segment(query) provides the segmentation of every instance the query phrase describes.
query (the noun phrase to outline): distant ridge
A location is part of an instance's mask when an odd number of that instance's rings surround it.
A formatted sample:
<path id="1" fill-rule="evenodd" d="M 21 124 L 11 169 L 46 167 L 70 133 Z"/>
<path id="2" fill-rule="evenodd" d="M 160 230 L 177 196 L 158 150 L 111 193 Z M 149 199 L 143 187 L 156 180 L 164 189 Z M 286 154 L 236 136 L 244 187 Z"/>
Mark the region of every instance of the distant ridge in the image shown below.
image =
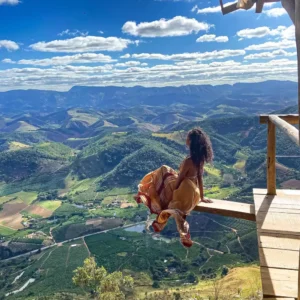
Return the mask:
<path id="1" fill-rule="evenodd" d="M 66 92 L 62 92 L 41 90 L 15 90 L 4 92 L 0 92 L 0 110 L 7 113 L 18 113 L 24 111 L 54 112 L 60 109 L 64 109 L 74 107 L 91 108 L 103 110 L 139 106 L 137 105 L 167 106 L 178 104 L 188 105 L 195 108 L 197 112 L 202 112 L 200 108 L 221 104 L 237 107 L 242 107 L 251 103 L 261 108 L 262 103 L 270 105 L 272 110 L 277 110 L 287 106 L 291 106 L 296 104 L 297 90 L 297 83 L 289 81 L 267 81 L 256 83 L 239 83 L 232 85 L 189 85 L 177 87 L 143 87 L 139 86 L 131 87 L 121 87 L 111 86 L 103 87 L 75 86 Z"/>

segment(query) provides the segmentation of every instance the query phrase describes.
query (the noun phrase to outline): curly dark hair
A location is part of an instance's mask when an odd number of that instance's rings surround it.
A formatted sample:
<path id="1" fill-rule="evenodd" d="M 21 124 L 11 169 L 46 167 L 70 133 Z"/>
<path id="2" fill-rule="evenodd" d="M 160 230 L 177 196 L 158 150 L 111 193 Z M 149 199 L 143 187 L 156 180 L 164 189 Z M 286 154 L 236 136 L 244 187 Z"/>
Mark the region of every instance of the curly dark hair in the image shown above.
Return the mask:
<path id="1" fill-rule="evenodd" d="M 188 138 L 190 142 L 190 156 L 192 161 L 194 165 L 198 168 L 203 164 L 212 162 L 213 158 L 213 152 L 212 145 L 210 139 L 206 133 L 200 128 L 194 128 L 188 132 Z"/>

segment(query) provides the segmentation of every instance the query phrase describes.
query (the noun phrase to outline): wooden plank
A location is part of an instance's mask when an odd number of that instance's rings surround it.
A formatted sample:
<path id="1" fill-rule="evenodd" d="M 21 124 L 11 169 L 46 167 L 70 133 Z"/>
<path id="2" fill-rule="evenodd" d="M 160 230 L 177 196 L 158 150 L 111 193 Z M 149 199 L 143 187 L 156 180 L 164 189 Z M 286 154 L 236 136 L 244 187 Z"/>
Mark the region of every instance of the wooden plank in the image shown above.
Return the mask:
<path id="1" fill-rule="evenodd" d="M 259 247 L 260 263 L 261 267 L 277 268 L 281 269 L 285 269 L 298 270 L 299 266 L 299 251 L 294 251 L 278 249 L 260 248 Z"/>
<path id="2" fill-rule="evenodd" d="M 277 190 L 277 195 L 280 196 L 289 196 L 287 197 L 294 196 L 300 196 L 300 190 L 281 189 L 280 189 Z M 254 194 L 257 195 L 263 195 L 261 194 L 267 195 L 267 191 L 266 189 L 262 189 L 254 188 L 253 191 Z"/>
<path id="3" fill-rule="evenodd" d="M 271 121 L 275 126 L 283 131 L 290 139 L 291 140 L 298 145 L 299 145 L 299 131 L 293 126 L 275 115 L 270 115 L 269 117 L 269 121 Z"/>
<path id="4" fill-rule="evenodd" d="M 298 114 L 284 114 L 286 115 L 278 114 L 280 115 L 276 115 L 279 117 L 290 124 L 298 124 L 299 116 Z M 266 124 L 268 123 L 269 115 L 260 115 L 260 124 Z M 287 0 L 289 1 L 291 0 Z"/>
<path id="5" fill-rule="evenodd" d="M 238 7 L 237 9 L 237 2 L 226 6 L 224 6 L 222 7 L 222 11 L 223 15 L 225 15 L 235 11 L 239 9 Z"/>
<path id="6" fill-rule="evenodd" d="M 294 270 L 281 269 L 261 267 L 261 272 L 263 291 L 264 295 L 267 295 L 279 297 L 292 297 L 296 298 L 298 295 L 298 271 Z"/>
<path id="7" fill-rule="evenodd" d="M 298 264 L 298 300 L 300 299 L 300 255 L 299 255 Z M 299 250 L 298 253 L 298 254 L 300 254 Z M 300 247 L 299 248 L 300 250 Z"/>
<path id="8" fill-rule="evenodd" d="M 267 189 L 265 189 L 253 188 L 253 194 L 256 195 L 267 195 Z"/>
<path id="9" fill-rule="evenodd" d="M 268 194 L 271 195 L 275 195 L 276 193 L 276 128 L 275 126 L 272 122 L 268 121 L 268 139 L 267 143 L 268 147 L 267 162 L 267 184 Z"/>
<path id="10" fill-rule="evenodd" d="M 255 212 L 254 205 L 252 204 L 248 204 L 236 202 L 221 200 L 212 199 L 213 203 L 204 203 L 202 202 L 197 205 L 194 210 L 199 212 L 203 212 L 207 213 L 216 214 L 224 216 L 238 218 L 247 220 L 251 221 L 255 221 Z"/>
<path id="11" fill-rule="evenodd" d="M 265 194 L 262 193 L 255 193 L 254 196 L 254 200 L 256 205 L 261 203 L 263 200 L 268 199 L 273 202 L 280 203 L 285 203 L 283 202 L 290 203 L 298 203 L 296 202 L 300 201 L 300 191 L 294 190 L 279 190 L 281 189 L 277 190 L 277 195 L 268 195 L 266 194 L 267 192 L 268 191 L 264 190 Z"/>
<path id="12" fill-rule="evenodd" d="M 263 8 L 264 4 L 264 0 L 257 0 L 256 5 L 256 13 L 262 13 Z"/>
<path id="13" fill-rule="evenodd" d="M 255 211 L 256 214 L 260 212 L 274 212 L 283 213 L 300 214 L 300 198 L 299 196 L 295 197 L 286 197 L 266 195 L 254 195 Z"/>
<path id="14" fill-rule="evenodd" d="M 267 213 L 263 212 L 257 214 L 256 217 L 257 229 L 261 230 L 263 232 L 275 232 L 283 234 L 296 235 L 300 235 L 300 218 L 298 214 L 288 214 L 271 212 Z"/>
<path id="15" fill-rule="evenodd" d="M 264 296 L 263 300 L 295 300 L 295 298 L 286 298 L 284 297 L 285 298 L 279 297 L 281 298 L 277 298 L 271 297 L 273 298 L 265 297 Z"/>
<path id="16" fill-rule="evenodd" d="M 295 235 L 291 235 L 276 233 L 266 233 L 260 230 L 258 230 L 258 241 L 259 247 L 263 248 L 280 249 L 285 250 L 294 251 L 298 252 L 300 248 L 300 236 Z"/>

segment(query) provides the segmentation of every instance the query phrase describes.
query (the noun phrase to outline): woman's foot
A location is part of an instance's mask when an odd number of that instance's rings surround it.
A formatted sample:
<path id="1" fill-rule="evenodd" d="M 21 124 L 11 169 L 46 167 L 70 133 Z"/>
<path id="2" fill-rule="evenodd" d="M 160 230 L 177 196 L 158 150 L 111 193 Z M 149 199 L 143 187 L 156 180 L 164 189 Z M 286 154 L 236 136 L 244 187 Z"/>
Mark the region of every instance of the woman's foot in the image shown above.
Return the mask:
<path id="1" fill-rule="evenodd" d="M 141 199 L 139 195 L 136 195 L 133 197 L 138 204 L 141 203 Z"/>
<path id="2" fill-rule="evenodd" d="M 191 240 L 191 236 L 189 232 L 187 235 L 181 236 L 181 242 L 183 246 L 189 248 L 193 245 L 193 241 Z"/>
<path id="3" fill-rule="evenodd" d="M 192 247 L 193 243 L 191 240 L 181 240 L 182 245 L 187 248 L 188 248 Z"/>
<path id="4" fill-rule="evenodd" d="M 161 228 L 158 222 L 156 221 L 155 220 L 152 224 L 152 226 L 154 230 L 154 232 L 158 233 L 161 232 L 162 229 Z"/>

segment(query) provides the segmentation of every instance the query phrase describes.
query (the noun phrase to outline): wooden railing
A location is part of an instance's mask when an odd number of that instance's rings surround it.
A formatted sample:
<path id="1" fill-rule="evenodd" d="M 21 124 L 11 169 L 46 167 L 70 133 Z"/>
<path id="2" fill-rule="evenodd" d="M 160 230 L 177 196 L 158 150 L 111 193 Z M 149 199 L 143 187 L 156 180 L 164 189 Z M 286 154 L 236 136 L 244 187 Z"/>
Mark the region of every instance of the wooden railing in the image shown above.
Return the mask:
<path id="1" fill-rule="evenodd" d="M 284 133 L 295 143 L 299 146 L 299 133 L 297 129 L 292 125 L 298 124 L 299 120 L 299 115 L 261 115 L 260 118 L 260 124 L 268 124 L 267 154 L 267 189 L 269 195 L 276 195 L 276 128 L 278 128 Z"/>

